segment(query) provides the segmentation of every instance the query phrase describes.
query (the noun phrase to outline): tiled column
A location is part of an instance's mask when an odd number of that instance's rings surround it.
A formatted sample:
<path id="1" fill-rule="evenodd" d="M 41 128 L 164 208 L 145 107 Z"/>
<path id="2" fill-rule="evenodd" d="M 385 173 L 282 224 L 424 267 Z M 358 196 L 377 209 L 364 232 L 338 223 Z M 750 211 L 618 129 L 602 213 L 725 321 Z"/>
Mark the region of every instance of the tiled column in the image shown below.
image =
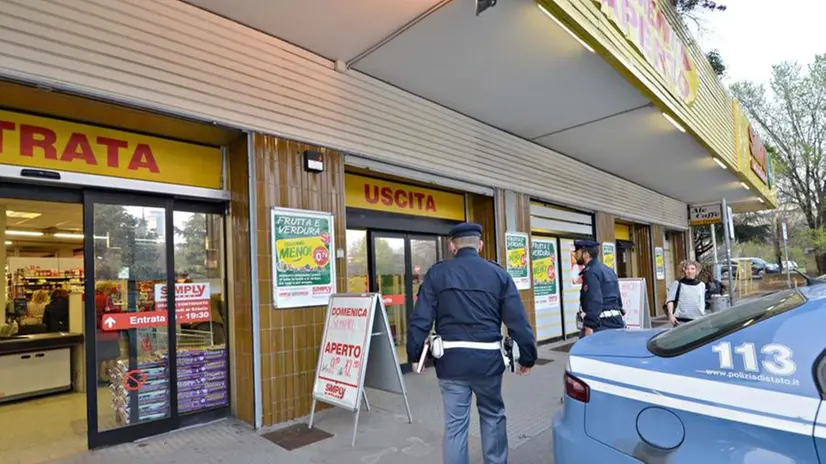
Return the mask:
<path id="1" fill-rule="evenodd" d="M 309 414 L 312 388 L 326 314 L 326 306 L 286 309 L 273 309 L 273 297 L 270 210 L 275 207 L 331 212 L 334 217 L 336 247 L 344 250 L 346 223 L 344 184 L 344 157 L 340 153 L 266 135 L 255 134 L 252 139 L 256 165 L 257 233 L 258 254 L 257 261 L 259 280 L 253 289 L 259 293 L 261 345 L 261 382 L 264 426 L 292 420 Z M 303 153 L 306 149 L 324 153 L 324 171 L 319 173 L 304 171 L 303 166 Z M 336 261 L 338 290 L 346 289 L 346 258 L 340 257 Z M 319 403 L 319 410 L 327 407 Z"/>
<path id="2" fill-rule="evenodd" d="M 530 220 L 530 196 L 520 193 L 498 189 L 495 193 L 496 217 L 498 224 L 498 261 L 502 267 L 506 266 L 507 255 L 505 249 L 505 233 L 509 231 L 526 233 L 530 236 L 531 231 Z M 536 331 L 536 320 L 533 285 L 529 290 L 520 291 L 520 295 L 526 310 L 531 325 Z"/>

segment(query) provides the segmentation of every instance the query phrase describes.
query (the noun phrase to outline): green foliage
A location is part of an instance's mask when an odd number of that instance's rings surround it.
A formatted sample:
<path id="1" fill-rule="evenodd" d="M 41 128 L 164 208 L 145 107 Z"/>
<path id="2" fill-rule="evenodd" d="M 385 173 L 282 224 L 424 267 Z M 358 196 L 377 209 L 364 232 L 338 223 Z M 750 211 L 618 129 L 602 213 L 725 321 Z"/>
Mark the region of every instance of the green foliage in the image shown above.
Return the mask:
<path id="1" fill-rule="evenodd" d="M 113 280 L 118 279 L 121 269 L 128 269 L 129 278 L 133 280 L 158 280 L 166 278 L 165 246 L 158 233 L 149 227 L 146 218 L 134 216 L 127 211 L 125 207 L 119 205 L 98 204 L 94 205 L 94 227 L 95 275 L 97 280 Z"/>
<path id="2" fill-rule="evenodd" d="M 176 228 L 175 233 L 181 240 L 176 240 L 175 249 L 175 264 L 177 273 L 185 273 L 192 279 L 198 279 L 209 278 L 207 270 L 207 219 L 206 214 L 200 213 L 195 213 L 189 217 L 182 228 Z"/>
<path id="3" fill-rule="evenodd" d="M 680 14 L 684 14 L 692 12 L 696 10 L 723 11 L 727 9 L 726 5 L 714 1 L 706 0 L 672 0 L 672 3 Z"/>
<path id="4" fill-rule="evenodd" d="M 789 202 L 798 207 L 803 214 L 810 229 L 819 229 L 826 226 L 826 54 L 816 56 L 814 62 L 806 69 L 795 63 L 785 62 L 774 66 L 769 91 L 764 86 L 749 82 L 741 82 L 733 85 L 730 90 L 740 102 L 770 147 L 774 160 L 776 183 L 782 202 Z"/>
<path id="5" fill-rule="evenodd" d="M 725 75 L 727 68 L 718 50 L 714 49 L 706 53 L 706 57 L 709 63 L 717 76 L 720 77 L 726 76 Z"/>

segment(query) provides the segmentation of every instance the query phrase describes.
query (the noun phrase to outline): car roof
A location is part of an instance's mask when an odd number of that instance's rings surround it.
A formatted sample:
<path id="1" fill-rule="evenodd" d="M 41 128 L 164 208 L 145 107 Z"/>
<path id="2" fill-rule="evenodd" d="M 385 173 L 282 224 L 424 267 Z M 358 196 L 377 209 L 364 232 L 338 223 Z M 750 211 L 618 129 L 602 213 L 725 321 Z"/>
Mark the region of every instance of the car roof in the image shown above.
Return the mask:
<path id="1" fill-rule="evenodd" d="M 809 300 L 819 300 L 826 299 L 826 284 L 821 284 L 817 285 L 808 286 L 798 288 L 804 296 Z"/>

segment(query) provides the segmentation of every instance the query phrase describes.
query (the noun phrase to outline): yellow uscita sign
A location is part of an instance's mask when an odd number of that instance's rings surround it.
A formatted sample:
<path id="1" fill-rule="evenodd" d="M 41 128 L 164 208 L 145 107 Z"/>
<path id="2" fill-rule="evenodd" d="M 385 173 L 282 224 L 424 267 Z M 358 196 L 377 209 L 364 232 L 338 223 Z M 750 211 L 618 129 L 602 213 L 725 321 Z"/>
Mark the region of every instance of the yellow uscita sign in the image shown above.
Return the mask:
<path id="1" fill-rule="evenodd" d="M 329 261 L 325 259 L 319 259 L 313 254 L 320 248 L 326 249 L 326 245 L 320 237 L 308 237 L 306 238 L 301 238 L 281 239 L 276 242 L 276 247 L 279 265 L 285 269 L 282 270 L 298 269 L 311 270 L 322 269 L 326 267 Z"/>

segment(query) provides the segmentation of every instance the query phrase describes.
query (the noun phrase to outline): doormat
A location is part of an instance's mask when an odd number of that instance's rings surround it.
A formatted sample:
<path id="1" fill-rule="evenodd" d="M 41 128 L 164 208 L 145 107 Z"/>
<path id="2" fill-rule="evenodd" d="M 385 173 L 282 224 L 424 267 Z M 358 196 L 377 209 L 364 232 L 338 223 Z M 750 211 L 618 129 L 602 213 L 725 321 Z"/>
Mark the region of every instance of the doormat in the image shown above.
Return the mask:
<path id="1" fill-rule="evenodd" d="M 289 451 L 297 449 L 323 440 L 331 437 L 334 435 L 315 427 L 310 429 L 307 424 L 297 424 L 262 435 L 262 437 Z"/>
<path id="2" fill-rule="evenodd" d="M 537 358 L 535 362 L 536 365 L 541 365 L 539 366 L 546 365 L 553 362 L 553 360 L 549 359 L 541 358 Z"/>
<path id="3" fill-rule="evenodd" d="M 575 342 L 571 342 L 573 343 L 569 343 L 558 346 L 552 349 L 553 351 L 562 352 L 570 352 L 571 347 L 573 346 Z"/>

